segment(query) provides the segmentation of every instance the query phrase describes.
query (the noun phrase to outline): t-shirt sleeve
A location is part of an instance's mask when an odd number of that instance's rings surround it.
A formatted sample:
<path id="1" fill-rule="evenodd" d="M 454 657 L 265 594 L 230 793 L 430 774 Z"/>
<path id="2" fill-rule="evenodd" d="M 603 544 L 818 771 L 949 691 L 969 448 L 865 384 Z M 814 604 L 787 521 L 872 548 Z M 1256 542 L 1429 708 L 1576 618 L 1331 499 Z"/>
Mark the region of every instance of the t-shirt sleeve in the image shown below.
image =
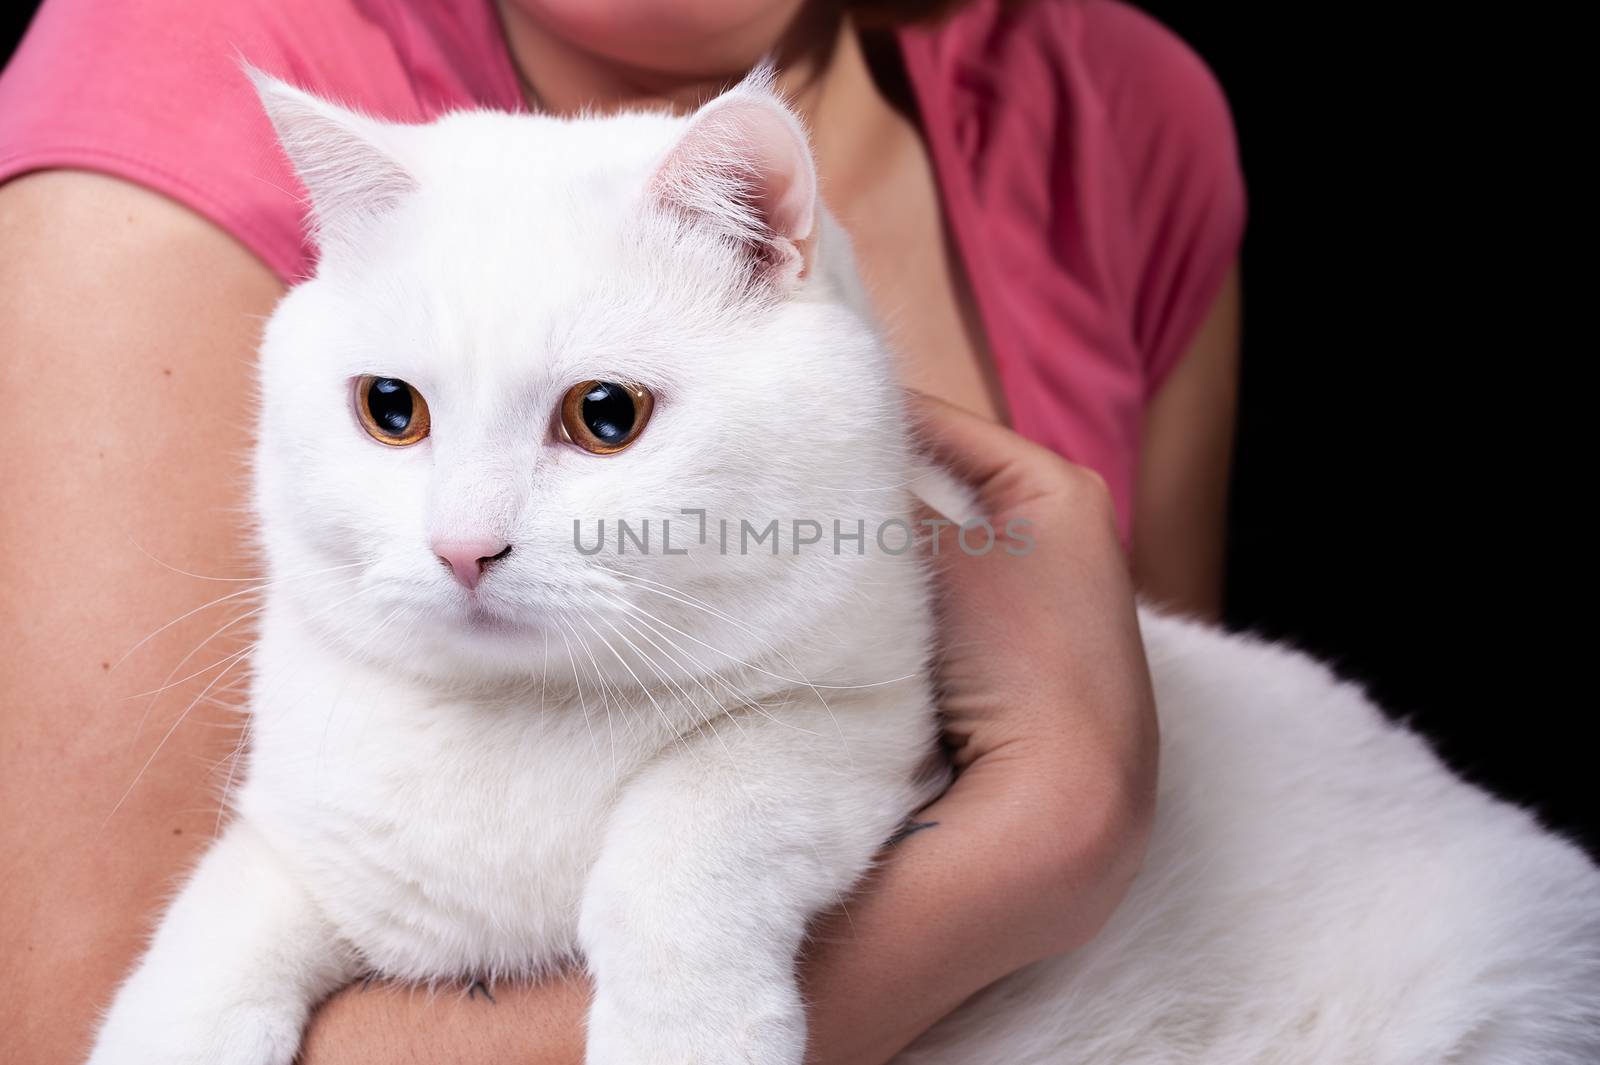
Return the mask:
<path id="1" fill-rule="evenodd" d="M 1137 275 L 1132 284 L 1134 339 L 1144 359 L 1145 396 L 1154 394 L 1190 345 L 1238 255 L 1246 223 L 1246 192 L 1233 119 L 1226 97 L 1214 74 L 1182 39 L 1151 17 L 1116 0 L 1090 0 L 1084 11 L 1084 56 L 1093 66 L 1106 111 L 1106 120 L 1127 180 Z"/>
<path id="2" fill-rule="evenodd" d="M 389 43 L 378 27 L 360 18 L 353 3 L 319 0 L 46 0 L 0 80 L 0 181 L 41 168 L 76 168 L 103 172 L 155 190 L 204 215 L 242 242 L 287 283 L 306 276 L 312 258 L 303 236 L 301 188 L 282 155 L 241 64 L 247 63 L 330 97 L 357 100 L 410 98 Z M 342 58 L 342 62 L 317 62 L 317 56 Z"/>

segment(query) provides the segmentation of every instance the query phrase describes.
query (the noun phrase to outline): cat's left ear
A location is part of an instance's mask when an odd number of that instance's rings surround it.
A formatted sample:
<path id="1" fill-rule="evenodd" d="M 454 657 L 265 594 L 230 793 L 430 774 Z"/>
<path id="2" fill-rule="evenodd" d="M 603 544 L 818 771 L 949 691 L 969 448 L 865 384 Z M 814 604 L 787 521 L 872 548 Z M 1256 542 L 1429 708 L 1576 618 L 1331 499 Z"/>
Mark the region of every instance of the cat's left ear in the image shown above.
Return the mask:
<path id="1" fill-rule="evenodd" d="M 330 103 L 246 65 L 245 73 L 249 76 L 285 152 L 309 194 L 315 241 L 325 252 L 331 242 L 339 242 L 366 221 L 384 213 L 417 188 L 416 182 L 396 159 L 391 146 L 395 127 Z"/>
<path id="2" fill-rule="evenodd" d="M 713 225 L 751 250 L 754 266 L 780 287 L 788 288 L 805 276 L 812 266 L 818 215 L 816 170 L 804 127 L 773 90 L 771 68 L 762 67 L 735 88 L 703 106 L 692 118 L 688 129 L 659 166 L 653 178 L 652 192 L 662 204 L 685 212 L 702 224 Z"/>

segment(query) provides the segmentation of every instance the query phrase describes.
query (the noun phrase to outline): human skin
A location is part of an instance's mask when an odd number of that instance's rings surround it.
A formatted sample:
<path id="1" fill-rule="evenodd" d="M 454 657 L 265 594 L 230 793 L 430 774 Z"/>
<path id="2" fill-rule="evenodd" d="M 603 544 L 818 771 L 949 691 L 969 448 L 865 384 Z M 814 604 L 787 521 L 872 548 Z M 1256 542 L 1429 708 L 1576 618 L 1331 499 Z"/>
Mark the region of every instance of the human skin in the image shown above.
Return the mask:
<path id="1" fill-rule="evenodd" d="M 173 883 L 213 834 L 237 720 L 210 704 L 228 680 L 185 709 L 215 673 L 154 702 L 127 696 L 165 685 L 176 662 L 231 617 L 221 606 L 182 619 L 120 662 L 144 636 L 240 585 L 185 576 L 252 577 L 242 505 L 252 412 L 250 364 L 259 325 L 283 290 L 258 259 L 193 213 L 143 189 L 98 175 L 50 171 L 0 186 L 0 350 L 10 406 L 0 525 L 0 751 L 0 838 L 9 866 L 0 883 L 0 944 L 9 994 L 0 1000 L 0 1057 L 16 1062 L 67 1062 L 84 1053 L 94 1024 Z M 946 619 L 1037 617 L 1050 645 L 1003 668 L 1013 632 L 944 633 L 947 647 L 994 651 L 946 662 L 972 670 L 972 729 L 955 731 L 963 772 L 931 818 L 941 825 L 905 840 L 841 915 L 823 917 L 804 964 L 817 1062 L 880 1062 L 977 988 L 1040 954 L 1068 949 L 1093 934 L 1119 897 L 1142 852 L 1154 751 L 1127 572 L 1097 479 L 1005 434 L 981 440 L 952 429 L 974 454 L 1027 464 L 1070 505 L 1059 514 L 1061 568 L 988 601 L 1004 573 L 969 578 L 945 569 Z M 1003 417 L 958 269 L 946 252 L 930 175 L 914 131 L 880 101 L 861 97 L 860 69 L 833 65 L 806 76 L 821 168 L 835 206 L 898 201 L 903 211 L 841 210 L 842 215 L 883 221 L 881 229 L 851 227 L 876 296 L 912 310 L 910 332 L 895 335 L 908 381 L 984 418 Z M 1214 610 L 1219 569 L 1147 518 L 1195 534 L 1185 515 L 1220 515 L 1231 407 L 1237 289 L 1231 285 L 1150 411 L 1133 562 L 1147 593 Z M 495 988 L 495 1002 L 399 990 L 344 991 L 322 1008 L 308 1033 L 307 1062 L 580 1061 L 586 987 L 576 974 L 534 987 Z M 206 647 L 182 672 L 219 660 L 249 639 L 243 623 Z M 857 153 L 864 144 L 882 152 L 878 179 Z M 899 261 L 933 265 L 907 279 L 890 267 Z M 688 102 L 709 90 L 702 83 L 679 94 Z M 1220 544 L 1220 521 L 1198 539 Z"/>

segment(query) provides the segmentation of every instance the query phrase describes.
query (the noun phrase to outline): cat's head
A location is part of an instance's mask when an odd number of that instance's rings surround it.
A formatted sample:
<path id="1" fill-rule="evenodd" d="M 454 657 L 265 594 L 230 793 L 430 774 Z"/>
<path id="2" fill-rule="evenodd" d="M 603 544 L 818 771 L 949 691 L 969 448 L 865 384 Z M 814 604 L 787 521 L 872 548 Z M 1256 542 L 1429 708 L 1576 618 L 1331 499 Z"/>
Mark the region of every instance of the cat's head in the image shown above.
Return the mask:
<path id="1" fill-rule="evenodd" d="M 891 366 L 848 271 L 848 247 L 822 209 L 804 129 L 760 76 L 685 117 L 643 113 L 574 120 L 480 112 L 453 114 L 425 127 L 377 122 L 261 76 L 257 88 L 307 193 L 321 255 L 316 275 L 291 291 L 272 316 L 262 346 L 256 505 L 276 591 L 345 651 L 445 678 L 585 675 L 626 685 L 797 653 L 796 644 L 838 642 L 845 660 L 860 643 L 838 621 L 869 616 L 873 596 L 899 596 L 887 574 L 903 564 L 907 425 Z"/>

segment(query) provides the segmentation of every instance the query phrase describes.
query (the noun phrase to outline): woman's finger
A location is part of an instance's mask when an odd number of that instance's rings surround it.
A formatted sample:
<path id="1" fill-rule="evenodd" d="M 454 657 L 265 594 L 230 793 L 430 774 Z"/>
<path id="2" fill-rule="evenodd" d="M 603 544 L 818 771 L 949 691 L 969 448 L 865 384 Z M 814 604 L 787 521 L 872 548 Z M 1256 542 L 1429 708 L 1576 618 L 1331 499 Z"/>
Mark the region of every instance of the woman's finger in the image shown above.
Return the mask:
<path id="1" fill-rule="evenodd" d="M 1053 453 L 1025 439 L 1006 427 L 922 392 L 908 390 L 908 403 L 918 441 L 926 453 L 976 488 L 981 488 L 996 478 L 1014 472 L 1018 463 L 1037 464 L 1060 461 Z"/>
<path id="2" fill-rule="evenodd" d="M 969 485 L 977 494 L 983 512 L 995 520 L 1021 516 L 1040 521 L 1046 512 L 1066 511 L 1091 520 L 1097 515 L 1115 529 L 1115 510 L 1107 484 L 1094 470 L 1078 465 L 1000 425 L 926 394 L 910 391 L 908 401 L 919 440 L 929 458 Z"/>

